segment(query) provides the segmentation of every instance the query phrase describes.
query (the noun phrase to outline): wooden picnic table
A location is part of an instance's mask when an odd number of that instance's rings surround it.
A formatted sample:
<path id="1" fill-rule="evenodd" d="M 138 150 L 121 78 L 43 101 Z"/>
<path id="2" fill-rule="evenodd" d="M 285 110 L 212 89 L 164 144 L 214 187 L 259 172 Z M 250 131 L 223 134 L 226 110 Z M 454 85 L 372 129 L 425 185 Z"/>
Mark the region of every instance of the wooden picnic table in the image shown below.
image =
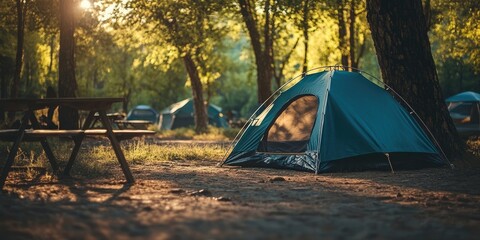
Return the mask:
<path id="1" fill-rule="evenodd" d="M 120 140 L 155 133 L 154 131 L 142 130 L 114 130 L 106 112 L 111 108 L 112 104 L 123 101 L 123 98 L 50 98 L 46 99 L 0 99 L 0 107 L 5 111 L 23 112 L 20 126 L 15 129 L 8 129 L 0 130 L 0 140 L 4 140 L 13 142 L 0 176 L 0 189 L 2 189 L 12 166 L 20 144 L 23 141 L 36 141 L 40 142 L 52 167 L 54 172 L 58 173 L 59 168 L 55 157 L 47 141 L 47 137 L 59 137 L 57 136 L 71 137 L 75 144 L 73 148 L 64 171 L 64 175 L 68 176 L 80 149 L 82 142 L 87 135 L 98 135 L 108 137 L 127 181 L 133 183 L 134 179 L 119 143 Z M 42 109 L 60 107 L 67 107 L 88 112 L 87 118 L 82 125 L 81 129 L 70 130 L 50 129 L 40 129 L 39 121 L 33 111 Z M 101 129 L 90 129 L 96 114 L 104 127 Z M 30 123 L 31 128 L 28 128 Z"/>

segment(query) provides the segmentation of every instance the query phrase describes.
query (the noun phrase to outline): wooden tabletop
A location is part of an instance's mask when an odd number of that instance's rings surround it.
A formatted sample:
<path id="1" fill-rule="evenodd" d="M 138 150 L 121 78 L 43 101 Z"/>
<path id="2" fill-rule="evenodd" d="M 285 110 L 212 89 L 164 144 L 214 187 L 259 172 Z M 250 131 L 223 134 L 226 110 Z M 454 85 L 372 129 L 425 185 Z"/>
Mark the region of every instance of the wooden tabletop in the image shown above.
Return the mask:
<path id="1" fill-rule="evenodd" d="M 80 110 L 106 110 L 110 108 L 113 103 L 119 102 L 123 102 L 125 98 L 55 98 L 33 99 L 24 98 L 10 99 L 0 99 L 0 107 L 5 111 L 18 111 L 35 110 L 59 106 L 65 106 L 73 108 Z"/>

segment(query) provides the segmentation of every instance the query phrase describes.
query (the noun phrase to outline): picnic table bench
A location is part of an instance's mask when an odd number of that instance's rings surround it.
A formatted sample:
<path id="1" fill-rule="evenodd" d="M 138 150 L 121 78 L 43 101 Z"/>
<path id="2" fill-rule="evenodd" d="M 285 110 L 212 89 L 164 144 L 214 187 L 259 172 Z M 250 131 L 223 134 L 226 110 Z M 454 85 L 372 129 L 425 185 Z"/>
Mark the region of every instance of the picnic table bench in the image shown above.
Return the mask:
<path id="1" fill-rule="evenodd" d="M 119 162 L 126 179 L 128 183 L 133 183 L 134 179 L 120 146 L 119 141 L 135 137 L 155 134 L 155 132 L 141 129 L 113 129 L 112 124 L 107 115 L 106 111 L 111 108 L 112 104 L 118 102 L 122 102 L 124 98 L 50 98 L 48 99 L 0 99 L 0 107 L 5 111 L 10 111 L 23 112 L 20 126 L 16 129 L 6 129 L 0 130 L 0 141 L 9 141 L 13 143 L 7 156 L 0 178 L 0 189 L 2 189 L 12 166 L 21 142 L 28 141 L 33 141 L 40 142 L 52 167 L 54 173 L 58 173 L 59 169 L 56 159 L 47 140 L 48 137 L 69 137 L 73 139 L 74 145 L 63 174 L 68 176 L 80 149 L 82 142 L 86 136 L 104 136 L 108 138 Z M 82 125 L 81 129 L 66 130 L 54 129 L 40 129 L 40 124 L 33 111 L 53 107 L 68 107 L 89 112 L 87 117 Z M 100 130 L 99 128 L 91 129 L 96 115 L 103 126 Z"/>
<path id="2" fill-rule="evenodd" d="M 106 115 L 112 124 L 113 129 L 134 129 L 147 130 L 149 126 L 153 124 L 152 122 L 145 120 L 126 120 L 124 114 L 118 113 L 110 113 Z M 94 115 L 94 121 L 93 119 L 91 128 L 97 128 L 96 126 L 100 121 L 100 117 L 98 113 Z"/>
<path id="3" fill-rule="evenodd" d="M 149 126 L 152 125 L 152 122 L 144 120 L 115 120 L 114 122 L 118 127 L 120 129 L 141 129 L 145 130 L 148 129 Z"/>

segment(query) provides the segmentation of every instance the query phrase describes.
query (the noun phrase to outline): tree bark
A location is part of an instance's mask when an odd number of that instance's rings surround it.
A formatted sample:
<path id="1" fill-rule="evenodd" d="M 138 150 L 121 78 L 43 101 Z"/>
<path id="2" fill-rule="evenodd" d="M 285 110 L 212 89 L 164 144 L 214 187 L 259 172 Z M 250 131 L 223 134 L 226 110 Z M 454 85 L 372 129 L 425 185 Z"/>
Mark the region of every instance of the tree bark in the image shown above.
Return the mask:
<path id="1" fill-rule="evenodd" d="M 71 0 L 62 0 L 60 3 L 60 39 L 59 62 L 58 97 L 76 97 L 77 84 L 75 76 L 75 56 L 74 52 L 75 46 L 74 38 L 75 22 L 74 15 L 75 17 L 75 1 Z M 77 111 L 71 108 L 63 107 L 59 107 L 59 117 L 60 129 L 77 129 L 79 116 Z"/>
<path id="2" fill-rule="evenodd" d="M 208 116 L 206 112 L 206 108 L 204 102 L 202 85 L 196 65 L 190 53 L 186 53 L 183 59 L 185 67 L 189 76 L 192 87 L 192 92 L 194 108 L 195 131 L 198 133 L 202 133 L 207 131 L 208 120 Z"/>
<path id="3" fill-rule="evenodd" d="M 429 32 L 432 27 L 432 18 L 431 5 L 430 0 L 426 0 L 424 5 L 423 10 L 425 17 L 427 29 Z"/>
<path id="4" fill-rule="evenodd" d="M 17 22 L 17 41 L 16 52 L 15 69 L 12 83 L 11 85 L 10 98 L 18 98 L 18 89 L 22 71 L 24 52 L 24 37 L 25 21 L 25 17 L 28 5 L 28 1 L 16 0 Z"/>
<path id="5" fill-rule="evenodd" d="M 303 12 L 303 20 L 302 27 L 304 39 L 304 49 L 303 68 L 302 73 L 304 73 L 308 71 L 308 57 L 309 37 L 309 31 L 308 33 L 309 27 L 309 2 L 310 1 L 306 0 L 304 1 Z"/>
<path id="6" fill-rule="evenodd" d="M 0 54 L 0 98 L 8 98 L 9 86 L 9 81 L 13 75 L 15 63 L 15 59 Z M 0 105 L 0 124 L 4 123 L 6 119 L 5 116 L 5 112 Z"/>
<path id="7" fill-rule="evenodd" d="M 24 41 L 25 23 L 26 13 L 28 6 L 28 0 L 16 0 L 17 24 L 17 44 L 16 49 L 15 68 L 10 90 L 10 98 L 18 98 L 18 91 L 20 83 L 21 76 L 23 64 L 24 52 Z M 9 121 L 13 121 L 15 116 L 15 112 L 9 112 L 8 117 Z"/>
<path id="8" fill-rule="evenodd" d="M 274 78 L 275 66 L 274 53 L 274 49 L 273 45 L 276 32 L 275 19 L 277 14 L 276 9 L 275 2 L 272 7 L 270 0 L 266 0 L 265 3 L 264 10 L 266 15 L 265 19 L 264 34 L 264 48 L 265 74 L 270 86 L 269 85 L 270 92 L 269 90 L 268 95 L 266 98 L 270 97 L 271 93 L 272 83 L 272 79 Z"/>
<path id="9" fill-rule="evenodd" d="M 402 96 L 408 102 L 430 129 L 448 157 L 455 157 L 463 152 L 459 137 L 451 119 L 442 95 L 427 33 L 427 28 L 422 8 L 421 0 L 406 0 L 402 1 L 380 0 L 367 0 L 367 16 L 384 81 Z"/>
<path id="10" fill-rule="evenodd" d="M 343 0 L 337 0 L 338 9 L 337 10 L 338 25 L 339 43 L 339 47 L 341 54 L 341 64 L 344 66 L 349 66 L 348 50 L 347 45 L 347 38 L 346 23 L 344 13 L 344 5 Z"/>
<path id="11" fill-rule="evenodd" d="M 349 53 L 350 63 L 350 67 L 354 68 L 358 68 L 357 61 L 356 63 L 355 48 L 356 37 L 355 34 L 356 34 L 355 29 L 356 16 L 355 9 L 355 0 L 351 0 L 350 2 L 349 17 L 350 18 L 349 25 L 349 47 L 350 55 Z"/>
<path id="12" fill-rule="evenodd" d="M 253 13 L 255 9 L 251 2 L 248 0 L 238 0 L 241 14 L 245 23 L 250 37 L 250 41 L 254 52 L 255 58 L 256 67 L 257 75 L 257 90 L 258 102 L 262 103 L 268 99 L 272 93 L 271 88 L 271 83 L 273 74 L 271 64 L 273 62 L 267 59 L 268 54 L 268 49 L 262 49 L 262 44 L 259 30 L 257 26 L 257 23 L 254 18 Z M 269 25 L 269 21 L 264 24 Z"/>

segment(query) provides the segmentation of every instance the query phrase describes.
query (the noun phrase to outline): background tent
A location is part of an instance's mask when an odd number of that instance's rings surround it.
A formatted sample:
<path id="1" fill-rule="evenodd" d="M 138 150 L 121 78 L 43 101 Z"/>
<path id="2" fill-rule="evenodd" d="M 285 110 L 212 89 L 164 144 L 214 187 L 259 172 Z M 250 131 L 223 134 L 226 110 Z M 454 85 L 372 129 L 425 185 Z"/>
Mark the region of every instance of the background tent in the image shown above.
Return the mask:
<path id="1" fill-rule="evenodd" d="M 192 126 L 194 125 L 194 115 L 193 100 L 189 98 L 179 102 L 173 104 L 161 111 L 160 115 L 160 119 L 159 123 L 160 129 L 176 129 L 176 128 Z M 209 123 L 212 126 L 224 128 L 228 127 L 228 124 L 224 117 L 222 113 L 222 109 L 215 105 L 209 103 L 207 111 Z"/>
<path id="2" fill-rule="evenodd" d="M 159 115 L 157 111 L 151 107 L 147 105 L 138 105 L 133 108 L 128 114 L 126 118 L 126 120 L 142 120 L 149 121 L 152 123 L 156 124 L 158 120 Z"/>
<path id="3" fill-rule="evenodd" d="M 343 71 L 325 71 L 306 76 L 288 89 L 283 89 L 271 104 L 261 109 L 250 120 L 241 137 L 224 163 L 229 165 L 285 168 L 320 172 L 371 169 L 382 169 L 397 168 L 415 168 L 427 166 L 439 166 L 445 163 L 438 150 L 411 114 L 402 107 L 389 92 L 371 82 L 359 73 Z"/>
<path id="4" fill-rule="evenodd" d="M 459 134 L 468 136 L 474 134 L 480 134 L 480 94 L 473 92 L 469 91 L 457 94 L 446 99 L 451 118 L 453 120 Z"/>

